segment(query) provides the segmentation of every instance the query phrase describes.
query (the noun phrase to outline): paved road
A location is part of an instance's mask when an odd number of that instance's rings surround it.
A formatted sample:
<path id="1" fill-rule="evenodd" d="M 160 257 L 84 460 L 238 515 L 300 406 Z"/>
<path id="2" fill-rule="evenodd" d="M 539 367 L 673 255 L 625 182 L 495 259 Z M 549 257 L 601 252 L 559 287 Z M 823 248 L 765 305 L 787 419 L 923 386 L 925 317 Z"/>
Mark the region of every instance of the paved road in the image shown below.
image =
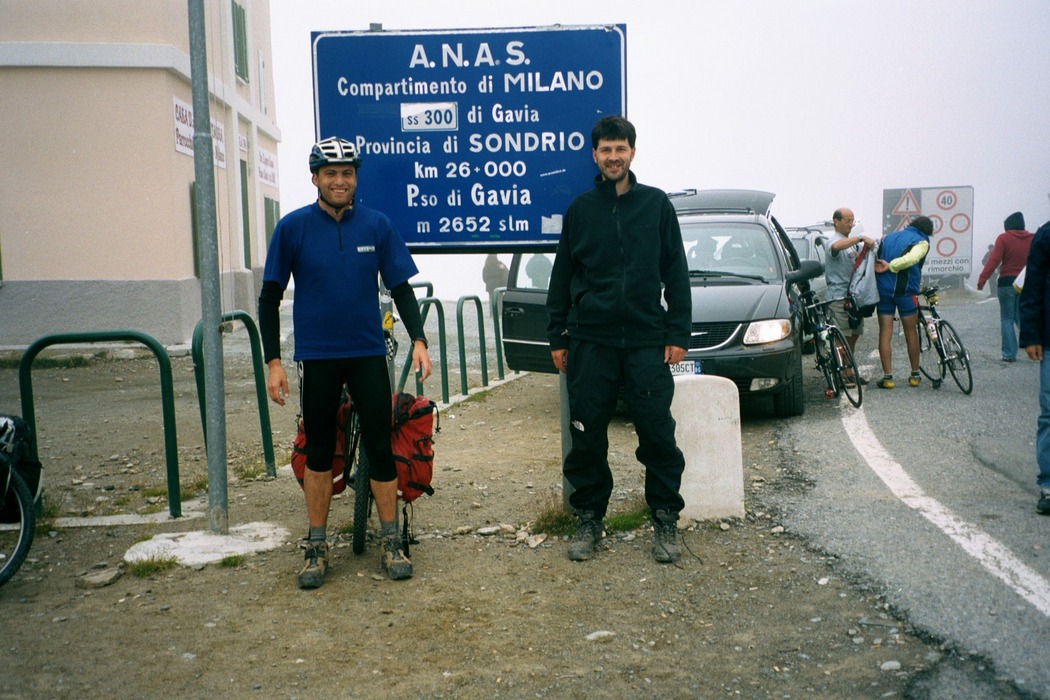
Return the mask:
<path id="1" fill-rule="evenodd" d="M 799 468 L 815 485 L 805 495 L 780 499 L 786 525 L 828 552 L 837 555 L 847 569 L 885 589 L 890 603 L 904 612 L 910 621 L 961 650 L 989 660 L 997 676 L 1038 697 L 1050 697 L 1050 665 L 1045 662 L 1050 644 L 1050 518 L 1036 515 L 1034 436 L 1038 405 L 1038 366 L 1026 358 L 1010 365 L 999 360 L 998 304 L 960 293 L 940 304 L 942 315 L 954 324 L 971 356 L 975 389 L 968 397 L 949 380 L 937 391 L 925 381 L 917 390 L 900 381 L 892 392 L 868 386 L 860 411 L 822 398 L 815 373 L 807 385 L 806 416 L 779 424 L 779 438 L 792 446 L 800 458 Z M 868 336 L 860 341 L 862 375 L 881 376 L 875 348 L 875 327 L 870 323 Z M 944 678 L 945 696 L 973 697 L 964 680 Z M 907 360 L 902 338 L 894 346 L 895 376 L 906 377 Z"/>

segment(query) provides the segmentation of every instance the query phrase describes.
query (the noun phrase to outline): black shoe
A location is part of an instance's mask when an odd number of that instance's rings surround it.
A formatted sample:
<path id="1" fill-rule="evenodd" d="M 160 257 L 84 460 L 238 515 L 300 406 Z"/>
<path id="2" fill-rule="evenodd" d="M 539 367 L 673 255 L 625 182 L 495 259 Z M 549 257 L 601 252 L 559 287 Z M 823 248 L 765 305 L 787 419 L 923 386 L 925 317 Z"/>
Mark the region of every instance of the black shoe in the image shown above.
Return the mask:
<path id="1" fill-rule="evenodd" d="M 314 589 L 322 586 L 328 567 L 328 546 L 326 542 L 316 542 L 306 541 L 305 564 L 297 578 L 298 586 L 302 589 Z"/>
<path id="2" fill-rule="evenodd" d="M 1040 497 L 1036 509 L 1039 514 L 1046 515 L 1050 515 L 1050 489 L 1043 489 L 1040 493 Z"/>
<path id="3" fill-rule="evenodd" d="M 656 562 L 661 563 L 671 563 L 676 561 L 680 558 L 681 554 L 677 539 L 677 529 L 678 513 L 665 510 L 657 510 L 653 516 L 654 538 L 653 555 Z"/>
<path id="4" fill-rule="evenodd" d="M 596 548 L 602 537 L 603 527 L 602 519 L 594 518 L 593 512 L 588 511 L 579 513 L 579 523 L 575 534 L 570 542 L 568 550 L 568 558 L 573 561 L 583 561 L 591 559 L 595 553 Z"/>
<path id="5" fill-rule="evenodd" d="M 413 577 L 413 568 L 411 562 L 403 552 L 401 536 L 383 537 L 381 556 L 381 566 L 391 580 L 403 580 Z"/>

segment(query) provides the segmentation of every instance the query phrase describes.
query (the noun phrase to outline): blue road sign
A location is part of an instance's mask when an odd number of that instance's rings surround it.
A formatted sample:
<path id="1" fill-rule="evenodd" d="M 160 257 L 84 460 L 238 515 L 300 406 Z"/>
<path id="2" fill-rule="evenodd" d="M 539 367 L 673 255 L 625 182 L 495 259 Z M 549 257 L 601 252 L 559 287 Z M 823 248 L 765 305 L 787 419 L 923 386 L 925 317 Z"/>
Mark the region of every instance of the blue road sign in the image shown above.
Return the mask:
<path id="1" fill-rule="evenodd" d="M 312 34 L 316 137 L 338 136 L 356 143 L 364 159 L 357 201 L 388 214 L 413 252 L 505 251 L 554 246 L 561 229 L 561 217 L 574 196 L 591 187 L 596 170 L 591 154 L 590 129 L 601 116 L 626 113 L 626 25 L 430 31 L 316 32 Z"/>

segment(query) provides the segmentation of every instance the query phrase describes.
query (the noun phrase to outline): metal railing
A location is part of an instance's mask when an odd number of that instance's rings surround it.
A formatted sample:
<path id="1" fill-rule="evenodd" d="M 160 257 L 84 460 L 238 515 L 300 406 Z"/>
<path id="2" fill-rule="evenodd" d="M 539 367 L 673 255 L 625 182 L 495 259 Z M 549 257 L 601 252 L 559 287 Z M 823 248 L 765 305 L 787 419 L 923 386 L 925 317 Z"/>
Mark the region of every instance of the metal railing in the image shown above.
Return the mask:
<path id="1" fill-rule="evenodd" d="M 235 310 L 222 314 L 223 325 L 238 319 L 243 322 L 249 336 L 254 374 L 266 473 L 271 477 L 276 477 L 275 457 L 268 404 L 267 387 L 259 332 L 254 320 L 246 311 Z M 192 338 L 191 350 L 205 447 L 207 446 L 207 417 L 205 383 L 203 360 L 203 319 L 195 327 Z"/>
<path id="2" fill-rule="evenodd" d="M 22 413 L 31 430 L 31 449 L 32 459 L 39 460 L 38 453 L 34 397 L 32 383 L 32 365 L 37 355 L 44 349 L 52 345 L 126 341 L 141 343 L 152 351 L 159 363 L 160 382 L 167 474 L 167 485 L 169 512 L 173 518 L 181 517 L 181 506 L 173 379 L 170 357 L 159 341 L 145 333 L 131 330 L 105 331 L 56 334 L 41 337 L 32 343 L 22 356 L 19 366 L 19 382 Z"/>

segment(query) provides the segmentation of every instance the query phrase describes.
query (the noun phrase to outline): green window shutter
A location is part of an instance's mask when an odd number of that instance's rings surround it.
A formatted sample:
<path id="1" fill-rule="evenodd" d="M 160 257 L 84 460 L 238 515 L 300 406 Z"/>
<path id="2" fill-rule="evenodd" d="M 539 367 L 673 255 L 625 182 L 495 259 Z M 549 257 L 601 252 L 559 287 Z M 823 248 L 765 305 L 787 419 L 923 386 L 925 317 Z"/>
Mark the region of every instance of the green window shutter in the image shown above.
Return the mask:
<path id="1" fill-rule="evenodd" d="M 231 0 L 234 36 L 235 71 L 238 78 L 248 83 L 249 77 L 247 35 L 246 22 L 246 10 L 236 2 Z"/>
<path id="2" fill-rule="evenodd" d="M 201 278 L 200 261 L 200 240 L 196 194 L 196 185 L 193 181 L 190 185 L 190 196 L 191 218 L 193 263 L 194 277 Z"/>
<path id="3" fill-rule="evenodd" d="M 244 264 L 246 269 L 251 269 L 251 237 L 249 196 L 248 165 L 247 161 L 241 160 L 240 165 L 241 194 L 242 224 Z"/>
<path id="4" fill-rule="evenodd" d="M 280 216 L 280 209 L 278 201 L 264 196 L 265 218 L 266 216 L 265 227 L 265 236 L 267 249 L 268 249 L 275 228 Z"/>

